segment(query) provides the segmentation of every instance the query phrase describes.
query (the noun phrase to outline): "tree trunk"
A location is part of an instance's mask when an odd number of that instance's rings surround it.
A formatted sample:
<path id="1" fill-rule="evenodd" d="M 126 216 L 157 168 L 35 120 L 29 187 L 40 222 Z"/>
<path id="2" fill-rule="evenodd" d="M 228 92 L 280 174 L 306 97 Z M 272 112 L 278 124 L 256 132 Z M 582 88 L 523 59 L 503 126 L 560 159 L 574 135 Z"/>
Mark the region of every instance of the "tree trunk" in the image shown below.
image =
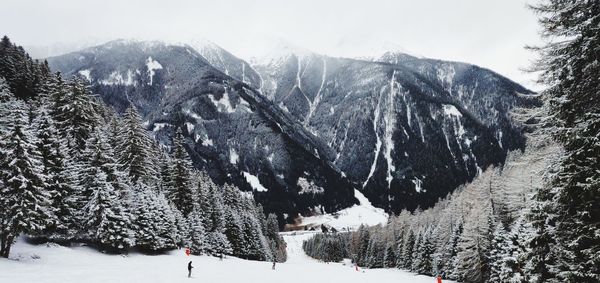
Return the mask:
<path id="1" fill-rule="evenodd" d="M 12 244 L 14 238 L 6 235 L 2 235 L 0 238 L 0 257 L 8 258 Z"/>

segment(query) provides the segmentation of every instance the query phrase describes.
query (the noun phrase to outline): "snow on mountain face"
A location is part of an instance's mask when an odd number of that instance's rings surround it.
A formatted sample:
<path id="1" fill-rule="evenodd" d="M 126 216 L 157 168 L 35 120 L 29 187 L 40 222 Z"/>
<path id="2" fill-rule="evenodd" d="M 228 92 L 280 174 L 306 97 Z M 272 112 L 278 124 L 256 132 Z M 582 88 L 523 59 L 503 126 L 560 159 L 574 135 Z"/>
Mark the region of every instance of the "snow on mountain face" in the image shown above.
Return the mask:
<path id="1" fill-rule="evenodd" d="M 194 40 L 189 43 L 189 46 L 193 48 L 205 58 L 214 67 L 229 76 L 243 82 L 256 89 L 260 88 L 262 82 L 259 74 L 252 68 L 250 64 L 236 57 L 224 49 L 212 42 L 205 40 Z"/>
<path id="2" fill-rule="evenodd" d="M 503 163 L 507 151 L 524 147 L 524 136 L 509 116 L 513 107 L 536 105 L 536 101 L 527 95 L 530 91 L 507 79 L 488 70 L 466 64 L 418 58 L 400 53 L 387 53 L 376 61 L 345 59 L 303 53 L 298 55 L 291 54 L 253 66 L 263 78 L 261 93 L 296 119 L 308 130 L 329 146 L 335 153 L 329 160 L 352 180 L 362 186 L 362 191 L 376 206 L 397 212 L 403 208 L 413 209 L 419 206 L 428 206 L 461 184 L 469 181 L 489 165 Z"/>
<path id="3" fill-rule="evenodd" d="M 207 171 L 216 183 L 230 182 L 247 191 L 253 191 L 256 199 L 264 205 L 266 211 L 294 217 L 297 213 L 308 214 L 316 207 L 322 207 L 330 213 L 357 203 L 353 193 L 354 187 L 335 167 L 320 158 L 334 155 L 327 147 L 304 130 L 302 126 L 246 84 L 234 79 L 211 66 L 208 60 L 188 46 L 175 46 L 157 43 L 122 41 L 115 42 L 48 59 L 50 66 L 68 76 L 75 75 L 85 76 L 90 80 L 93 92 L 99 94 L 104 102 L 121 113 L 132 104 L 138 108 L 148 128 L 158 141 L 168 146 L 177 127 L 181 127 L 187 139 L 186 147 L 195 166 Z M 305 182 L 318 189 L 308 192 L 300 184 Z"/>
<path id="4" fill-rule="evenodd" d="M 488 70 L 466 64 L 418 58 L 400 53 L 387 53 L 375 61 L 334 58 L 294 49 L 277 52 L 266 60 L 258 61 L 252 66 L 212 43 L 198 42 L 188 46 L 171 46 L 157 43 L 116 41 L 105 45 L 50 59 L 51 66 L 68 74 L 84 75 L 92 82 L 94 91 L 117 110 L 122 112 L 131 103 L 138 106 L 157 138 L 167 145 L 176 126 L 184 126 L 189 137 L 190 154 L 198 167 L 206 168 L 217 182 L 231 181 L 255 192 L 255 196 L 271 211 L 309 214 L 324 205 L 326 211 L 353 205 L 352 188 L 359 188 L 375 206 L 397 212 L 404 208 L 427 207 L 459 185 L 469 181 L 490 164 L 503 164 L 507 151 L 524 147 L 524 137 L 510 117 L 512 107 L 533 105 L 537 102 L 528 96 L 531 92 L 511 81 Z M 163 68 L 149 67 L 150 58 Z"/>

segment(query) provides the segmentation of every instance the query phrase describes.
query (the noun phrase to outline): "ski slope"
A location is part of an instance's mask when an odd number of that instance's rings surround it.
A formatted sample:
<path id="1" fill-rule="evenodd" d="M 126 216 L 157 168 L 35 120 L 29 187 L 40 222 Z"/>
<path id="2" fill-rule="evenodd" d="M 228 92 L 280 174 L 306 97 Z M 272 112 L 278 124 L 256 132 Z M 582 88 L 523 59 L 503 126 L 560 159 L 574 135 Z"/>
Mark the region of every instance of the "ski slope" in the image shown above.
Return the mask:
<path id="1" fill-rule="evenodd" d="M 0 282 L 83 282 L 87 283 L 104 282 L 182 282 L 235 283 L 239 282 L 273 283 L 338 282 L 350 283 L 359 282 L 395 282 L 434 283 L 435 279 L 431 277 L 416 275 L 395 269 L 355 270 L 350 264 L 334 263 L 326 264 L 310 258 L 302 252 L 302 241 L 312 236 L 316 232 L 299 232 L 295 235 L 291 232 L 282 234 L 288 244 L 288 263 L 278 263 L 275 270 L 271 270 L 272 263 L 245 260 L 229 257 L 221 261 L 217 258 L 206 256 L 186 256 L 183 250 L 173 251 L 165 255 L 154 256 L 137 254 L 122 255 L 106 255 L 86 247 L 67 248 L 55 245 L 32 245 L 19 240 L 13 248 L 10 259 L 0 259 Z M 194 266 L 192 278 L 187 278 L 187 263 L 191 260 Z"/>

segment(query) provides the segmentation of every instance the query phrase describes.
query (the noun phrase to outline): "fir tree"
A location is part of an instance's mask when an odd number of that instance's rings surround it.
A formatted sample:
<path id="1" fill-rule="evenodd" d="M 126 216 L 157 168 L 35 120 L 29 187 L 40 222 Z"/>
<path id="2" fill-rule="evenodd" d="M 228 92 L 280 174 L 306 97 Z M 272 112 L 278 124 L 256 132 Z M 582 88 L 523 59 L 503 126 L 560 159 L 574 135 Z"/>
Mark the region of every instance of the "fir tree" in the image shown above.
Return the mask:
<path id="1" fill-rule="evenodd" d="M 162 235 L 160 235 L 160 227 L 165 224 L 159 218 L 159 213 L 165 213 L 165 211 L 159 211 L 157 205 L 157 197 L 151 192 L 147 186 L 142 183 L 134 185 L 135 198 L 134 196 L 134 207 L 135 207 L 133 227 L 135 228 L 135 245 L 145 251 L 157 251 L 163 249 L 162 241 L 163 243 Z"/>
<path id="2" fill-rule="evenodd" d="M 244 238 L 243 225 L 239 216 L 235 210 L 234 212 L 231 208 L 227 208 L 225 216 L 225 234 L 231 246 L 232 251 L 233 255 L 240 257 L 244 257 L 247 253 L 247 246 L 246 242 Z"/>
<path id="3" fill-rule="evenodd" d="M 56 222 L 52 224 L 46 232 L 47 236 L 53 240 L 63 242 L 71 240 L 75 235 L 78 227 L 75 216 L 76 205 L 75 200 L 75 190 L 72 178 L 73 169 L 70 165 L 70 159 L 66 156 L 67 150 L 66 146 L 61 140 L 59 135 L 50 116 L 46 111 L 45 107 L 41 107 L 41 112 L 34 124 L 37 135 L 37 148 L 41 155 L 41 159 L 43 167 L 43 172 L 47 179 L 47 184 L 46 191 L 50 192 L 51 200 L 53 211 L 56 216 Z"/>
<path id="4" fill-rule="evenodd" d="M 34 137 L 27 127 L 25 108 L 22 103 L 13 101 L 11 105 L 16 106 L 10 116 L 12 128 L 10 134 L 1 149 L 2 155 L 0 177 L 3 185 L 0 189 L 0 207 L 3 211 L 0 221 L 0 256 L 8 257 L 12 243 L 17 236 L 24 232 L 30 234 L 39 234 L 55 220 L 50 207 L 50 196 L 45 189 L 47 186 L 46 177 L 43 173 L 43 166 L 39 160 L 40 156 L 32 140 Z"/>
<path id="5" fill-rule="evenodd" d="M 542 71 L 540 80 L 550 87 L 543 92 L 550 103 L 553 117 L 558 129 L 556 137 L 565 147 L 566 155 L 552 183 L 553 188 L 541 189 L 537 194 L 537 199 L 540 203 L 541 208 L 532 211 L 537 233 L 532 242 L 531 262 L 529 268 L 535 281 L 544 281 L 595 282 L 600 281 L 600 196 L 600 166 L 598 159 L 600 148 L 599 138 L 600 124 L 600 101 L 598 97 L 600 90 L 598 55 L 600 51 L 600 3 L 596 1 L 571 1 L 547 0 L 532 8 L 540 15 L 539 22 L 542 27 L 542 36 L 547 39 L 547 45 L 535 49 L 542 55 L 534 69 Z"/>
<path id="6" fill-rule="evenodd" d="M 411 268 L 413 261 L 413 255 L 415 244 L 415 235 L 413 231 L 411 230 L 407 239 L 403 246 L 404 246 L 404 250 L 402 252 L 402 262 L 405 264 L 401 267 L 407 268 Z"/>
<path id="7" fill-rule="evenodd" d="M 50 96 L 52 103 L 50 112 L 57 124 L 57 127 L 62 134 L 64 139 L 71 141 L 70 148 L 79 153 L 84 149 L 87 140 L 98 123 L 98 117 L 96 111 L 96 106 L 91 94 L 84 81 L 74 78 L 72 82 L 67 83 L 63 82 L 59 75 L 53 79 Z"/>
<path id="8" fill-rule="evenodd" d="M 483 282 L 489 277 L 488 252 L 491 244 L 490 241 L 489 220 L 490 206 L 477 202 L 472 210 L 469 218 L 465 224 L 464 231 L 461 236 L 458 245 L 458 250 L 455 265 L 455 273 L 460 280 L 468 282 Z"/>
<path id="9" fill-rule="evenodd" d="M 193 209 L 188 216 L 188 222 L 190 226 L 189 241 L 189 246 L 191 253 L 197 255 L 204 254 L 207 249 L 206 232 L 203 223 L 203 219 L 200 207 L 196 204 Z"/>
<path id="10" fill-rule="evenodd" d="M 180 129 L 178 129 L 173 141 L 173 163 L 170 172 L 171 176 L 170 177 L 171 185 L 169 189 L 172 190 L 168 194 L 169 198 L 182 213 L 186 217 L 192 210 L 195 199 L 195 195 L 190 182 L 190 174 L 189 170 L 190 164 L 189 158 L 184 147 L 184 138 Z"/>
<path id="11" fill-rule="evenodd" d="M 429 275 L 432 273 L 432 256 L 435 250 L 432 241 L 432 232 L 426 231 L 423 235 L 422 239 L 418 248 L 417 249 L 417 257 L 415 257 L 415 262 L 413 262 L 414 270 L 419 273 Z"/>
<path id="12" fill-rule="evenodd" d="M 253 217 L 248 212 L 242 217 L 243 231 L 243 235 L 245 239 L 246 245 L 246 252 L 243 257 L 254 260 L 267 260 L 271 259 L 271 255 L 268 249 L 269 248 L 267 242 L 262 233 L 260 225 L 255 217 Z"/>
<path id="13" fill-rule="evenodd" d="M 90 177 L 89 189 L 92 193 L 91 198 L 85 207 L 85 225 L 92 241 L 98 243 L 99 247 L 104 250 L 110 252 L 124 252 L 131 244 L 130 229 L 131 225 L 129 216 L 126 212 L 118 193 L 107 179 L 106 174 L 98 167 L 92 167 L 90 171 Z"/>
<path id="14" fill-rule="evenodd" d="M 146 133 L 145 129 L 141 125 L 141 118 L 135 107 L 131 106 L 126 110 L 119 136 L 121 140 L 117 148 L 120 155 L 119 162 L 123 171 L 127 172 L 132 181 L 136 182 L 141 178 L 149 180 L 155 180 L 156 172 L 154 165 L 150 156 L 153 154 L 152 149 L 152 142 Z"/>
<path id="15" fill-rule="evenodd" d="M 386 247 L 384 257 L 383 267 L 388 268 L 396 267 L 396 257 L 395 252 L 396 254 L 396 249 L 393 244 L 388 244 Z"/>

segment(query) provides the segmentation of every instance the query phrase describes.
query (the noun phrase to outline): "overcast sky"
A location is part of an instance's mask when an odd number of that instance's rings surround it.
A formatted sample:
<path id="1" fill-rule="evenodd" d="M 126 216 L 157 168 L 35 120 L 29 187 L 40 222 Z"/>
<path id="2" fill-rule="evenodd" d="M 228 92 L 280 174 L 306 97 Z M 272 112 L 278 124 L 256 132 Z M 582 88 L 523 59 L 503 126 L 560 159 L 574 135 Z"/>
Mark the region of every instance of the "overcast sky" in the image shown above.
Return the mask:
<path id="1" fill-rule="evenodd" d="M 6 33 L 16 44 L 42 46 L 64 43 L 68 46 L 102 42 L 119 38 L 153 39 L 175 41 L 185 41 L 195 38 L 209 39 L 245 59 L 265 53 L 265 39 L 279 38 L 313 51 L 335 56 L 367 56 L 385 49 L 400 49 L 410 53 L 426 57 L 467 62 L 489 68 L 529 87 L 539 90 L 532 82 L 534 75 L 521 72 L 536 55 L 524 49 L 525 45 L 540 44 L 536 16 L 525 6 L 535 0 L 371 0 L 367 1 L 349 0 L 223 0 L 200 1 L 168 0 L 104 0 L 100 1 L 68 0 L 0 0 L 0 33 Z"/>

